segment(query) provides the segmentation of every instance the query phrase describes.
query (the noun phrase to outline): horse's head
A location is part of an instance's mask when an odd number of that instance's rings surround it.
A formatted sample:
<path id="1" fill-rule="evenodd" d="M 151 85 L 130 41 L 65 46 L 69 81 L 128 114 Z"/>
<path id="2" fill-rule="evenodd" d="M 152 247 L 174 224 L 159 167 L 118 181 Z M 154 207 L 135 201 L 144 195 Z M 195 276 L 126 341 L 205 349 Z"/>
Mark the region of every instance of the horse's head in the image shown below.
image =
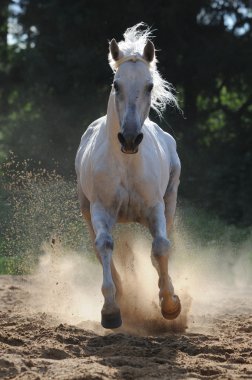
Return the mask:
<path id="1" fill-rule="evenodd" d="M 132 154 L 138 152 L 138 147 L 143 138 L 142 126 L 145 120 L 148 116 L 151 104 L 151 94 L 153 87 L 153 80 L 149 66 L 153 60 L 155 55 L 155 49 L 152 42 L 148 40 L 143 50 L 142 54 L 126 55 L 120 49 L 116 41 L 113 39 L 110 44 L 110 54 L 115 63 L 116 70 L 112 90 L 114 96 L 116 109 L 120 126 L 120 131 L 118 134 L 118 139 L 121 145 L 121 149 L 123 153 Z"/>

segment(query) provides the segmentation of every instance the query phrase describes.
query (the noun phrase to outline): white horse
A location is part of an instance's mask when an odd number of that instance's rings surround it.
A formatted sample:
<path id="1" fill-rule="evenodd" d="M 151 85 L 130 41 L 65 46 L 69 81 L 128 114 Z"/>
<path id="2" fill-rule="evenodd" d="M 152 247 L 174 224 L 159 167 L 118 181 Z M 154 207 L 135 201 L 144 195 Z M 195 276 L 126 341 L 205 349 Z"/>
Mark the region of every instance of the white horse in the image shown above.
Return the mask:
<path id="1" fill-rule="evenodd" d="M 156 67 L 155 48 L 150 39 L 152 32 L 141 23 L 126 30 L 123 40 L 118 45 L 114 38 L 110 43 L 109 61 L 115 75 L 108 103 L 107 115 L 93 122 L 82 136 L 75 163 L 78 186 L 78 192 L 82 213 L 89 226 L 94 242 L 97 256 L 103 266 L 103 276 L 102 291 L 104 298 L 101 323 L 104 328 L 118 328 L 122 323 L 118 301 L 118 296 L 123 295 L 120 278 L 112 260 L 113 242 L 111 231 L 116 222 L 138 222 L 148 227 L 153 238 L 151 258 L 159 276 L 159 294 L 162 316 L 167 319 L 175 319 L 181 311 L 180 299 L 174 293 L 174 289 L 168 273 L 168 260 L 170 248 L 169 236 L 175 212 L 180 173 L 180 161 L 176 151 L 175 139 L 148 118 L 150 106 L 160 113 L 168 102 L 177 105 L 175 97 L 172 95 L 169 83 L 162 79 Z"/>

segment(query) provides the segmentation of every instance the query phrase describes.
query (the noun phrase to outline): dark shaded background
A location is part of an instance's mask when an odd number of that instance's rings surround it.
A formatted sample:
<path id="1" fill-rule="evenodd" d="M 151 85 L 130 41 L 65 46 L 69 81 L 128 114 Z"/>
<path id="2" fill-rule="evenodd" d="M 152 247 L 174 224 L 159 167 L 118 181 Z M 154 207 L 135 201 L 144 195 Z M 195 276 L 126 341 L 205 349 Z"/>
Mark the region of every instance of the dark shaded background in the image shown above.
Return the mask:
<path id="1" fill-rule="evenodd" d="M 194 204 L 209 210 L 231 223 L 249 226 L 252 222 L 252 52 L 252 5 L 250 1 L 208 0 L 156 0 L 152 7 L 144 0 L 119 2 L 114 0 L 107 1 L 83 0 L 0 0 L 0 155 L 2 163 L 12 150 L 20 160 L 32 157 L 34 166 L 39 165 L 52 170 L 57 165 L 57 171 L 67 177 L 74 175 L 74 158 L 81 136 L 91 121 L 106 113 L 107 101 L 113 76 L 107 61 L 108 41 L 114 37 L 119 41 L 126 28 L 143 21 L 155 29 L 155 44 L 158 51 L 159 68 L 163 76 L 175 86 L 184 116 L 173 109 L 168 109 L 159 124 L 176 138 L 183 168 L 180 195 Z"/>

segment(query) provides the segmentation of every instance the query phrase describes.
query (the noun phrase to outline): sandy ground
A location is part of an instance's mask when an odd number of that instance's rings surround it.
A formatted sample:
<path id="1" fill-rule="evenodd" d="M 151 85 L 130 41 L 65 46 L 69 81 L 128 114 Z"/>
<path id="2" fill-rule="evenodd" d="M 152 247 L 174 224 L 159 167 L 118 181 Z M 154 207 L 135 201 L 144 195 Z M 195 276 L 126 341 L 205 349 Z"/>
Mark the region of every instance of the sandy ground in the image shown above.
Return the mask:
<path id="1" fill-rule="evenodd" d="M 123 327 L 113 331 L 103 329 L 100 325 L 100 312 L 103 302 L 101 291 L 102 271 L 86 243 L 87 233 L 83 234 L 83 245 L 79 253 L 62 245 L 56 234 L 37 251 L 37 236 L 47 228 L 62 230 L 65 220 L 69 220 L 69 234 L 65 242 L 68 247 L 79 234 L 79 213 L 76 204 L 75 185 L 65 182 L 56 175 L 42 172 L 34 175 L 24 169 L 19 172 L 16 165 L 13 186 L 23 184 L 21 195 L 14 193 L 15 210 L 10 237 L 10 255 L 15 254 L 15 244 L 21 239 L 20 247 L 26 247 L 21 273 L 30 273 L 31 262 L 39 261 L 37 267 L 32 269 L 33 276 L 0 276 L 0 379 L 67 379 L 128 379 L 252 379 L 252 273 L 251 240 L 235 246 L 231 235 L 224 231 L 220 242 L 214 235 L 203 245 L 180 224 L 180 216 L 172 237 L 173 248 L 169 263 L 169 273 L 182 304 L 182 313 L 175 322 L 169 322 L 162 318 L 158 302 L 158 277 L 150 261 L 151 244 L 150 235 L 135 225 L 114 234 L 115 246 L 114 259 L 123 284 L 123 302 L 120 306 L 123 320 Z"/>
<path id="2" fill-rule="evenodd" d="M 252 293 L 250 288 L 240 294 L 236 293 L 224 301 L 226 305 L 226 312 L 213 315 L 207 314 L 195 316 L 189 314 L 188 321 L 189 328 L 184 327 L 177 331 L 174 325 L 164 331 L 160 325 L 153 333 L 137 335 L 137 328 L 133 333 L 127 328 L 112 332 L 103 330 L 98 322 L 79 322 L 75 324 L 69 324 L 62 322 L 56 313 L 41 312 L 29 307 L 35 281 L 30 276 L 0 276 L 0 295 L 1 299 L 0 316 L 0 379 L 152 379 L 252 379 Z"/>

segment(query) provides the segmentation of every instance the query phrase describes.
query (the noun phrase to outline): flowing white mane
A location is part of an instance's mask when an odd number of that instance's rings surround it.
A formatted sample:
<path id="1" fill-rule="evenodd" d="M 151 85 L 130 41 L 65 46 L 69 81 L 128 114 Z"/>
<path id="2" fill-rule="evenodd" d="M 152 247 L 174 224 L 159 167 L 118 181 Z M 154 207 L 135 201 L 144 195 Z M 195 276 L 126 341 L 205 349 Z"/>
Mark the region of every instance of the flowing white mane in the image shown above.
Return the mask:
<path id="1" fill-rule="evenodd" d="M 159 117 L 165 109 L 167 104 L 178 107 L 177 99 L 172 92 L 173 88 L 171 84 L 162 78 L 156 67 L 157 60 L 155 56 L 153 60 L 150 64 L 150 71 L 152 75 L 154 87 L 152 93 L 152 98 L 151 107 L 158 113 Z M 151 39 L 153 36 L 151 29 L 145 24 L 141 22 L 126 30 L 124 34 L 124 39 L 118 43 L 120 50 L 123 54 L 124 57 L 135 55 L 142 57 L 143 51 L 148 39 Z M 116 63 L 113 59 L 110 53 L 109 56 L 109 63 L 113 71 L 116 71 Z"/>

